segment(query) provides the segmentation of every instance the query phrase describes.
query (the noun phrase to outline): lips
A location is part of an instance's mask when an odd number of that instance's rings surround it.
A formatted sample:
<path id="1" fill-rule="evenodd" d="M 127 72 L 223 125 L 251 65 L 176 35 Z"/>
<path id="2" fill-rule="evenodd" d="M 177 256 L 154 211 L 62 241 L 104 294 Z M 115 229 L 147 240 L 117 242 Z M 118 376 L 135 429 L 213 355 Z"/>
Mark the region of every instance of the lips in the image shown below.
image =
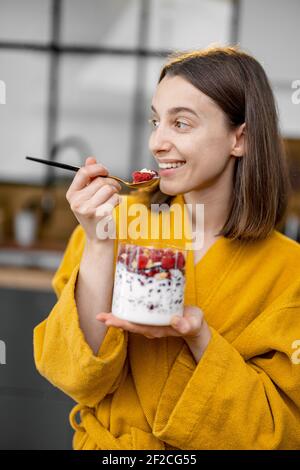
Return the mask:
<path id="1" fill-rule="evenodd" d="M 186 161 L 185 160 L 171 159 L 169 160 L 163 160 L 159 161 L 159 160 L 157 161 L 158 165 L 165 164 L 169 164 L 176 163 L 174 164 L 181 163 L 186 163 Z"/>
<path id="2" fill-rule="evenodd" d="M 158 163 L 176 163 L 181 162 L 185 163 L 185 160 L 173 159 L 166 159 L 162 160 L 158 160 Z"/>

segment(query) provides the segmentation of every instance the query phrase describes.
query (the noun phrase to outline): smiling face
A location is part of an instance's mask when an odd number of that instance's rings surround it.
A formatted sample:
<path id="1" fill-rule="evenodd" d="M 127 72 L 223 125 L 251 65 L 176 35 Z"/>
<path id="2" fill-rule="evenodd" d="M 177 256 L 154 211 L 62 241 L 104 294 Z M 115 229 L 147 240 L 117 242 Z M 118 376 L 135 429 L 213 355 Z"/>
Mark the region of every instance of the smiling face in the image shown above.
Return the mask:
<path id="1" fill-rule="evenodd" d="M 149 141 L 149 148 L 158 164 L 162 163 L 164 168 L 166 162 L 179 162 L 177 168 L 167 169 L 161 168 L 159 172 L 161 178 L 160 189 L 166 194 L 172 195 L 181 194 L 217 186 L 222 180 L 226 180 L 231 186 L 234 163 L 234 157 L 231 153 L 236 142 L 235 133 L 229 126 L 224 113 L 215 102 L 183 78 L 179 76 L 167 76 L 158 84 L 152 102 L 152 123 L 153 129 Z"/>

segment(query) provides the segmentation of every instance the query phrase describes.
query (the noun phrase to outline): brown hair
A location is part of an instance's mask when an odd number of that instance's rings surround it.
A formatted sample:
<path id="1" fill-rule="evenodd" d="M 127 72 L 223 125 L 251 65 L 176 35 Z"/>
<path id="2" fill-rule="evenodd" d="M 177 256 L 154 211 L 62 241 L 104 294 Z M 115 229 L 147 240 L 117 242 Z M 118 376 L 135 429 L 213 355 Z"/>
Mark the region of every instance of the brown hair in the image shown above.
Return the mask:
<path id="1" fill-rule="evenodd" d="M 171 55 L 161 71 L 158 83 L 166 76 L 181 76 L 216 102 L 227 117 L 228 124 L 233 128 L 245 122 L 246 151 L 244 156 L 235 160 L 233 194 L 228 218 L 219 234 L 231 239 L 250 240 L 262 239 L 268 236 L 283 217 L 287 208 L 290 186 L 285 155 L 278 127 L 278 116 L 273 93 L 264 69 L 253 57 L 242 51 L 236 46 L 230 47 L 211 47 L 206 49 Z M 173 198 L 157 190 L 149 196 L 149 206 L 153 203 L 171 203 Z"/>

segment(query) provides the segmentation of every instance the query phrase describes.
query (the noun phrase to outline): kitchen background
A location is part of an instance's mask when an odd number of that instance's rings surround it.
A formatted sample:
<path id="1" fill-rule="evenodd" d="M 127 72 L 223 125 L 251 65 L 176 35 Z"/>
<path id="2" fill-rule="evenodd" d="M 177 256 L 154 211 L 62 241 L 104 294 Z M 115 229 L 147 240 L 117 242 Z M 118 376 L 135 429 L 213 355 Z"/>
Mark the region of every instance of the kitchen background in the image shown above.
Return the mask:
<path id="1" fill-rule="evenodd" d="M 212 43 L 230 44 L 238 43 L 262 62 L 271 80 L 279 108 L 281 128 L 285 141 L 293 190 L 287 216 L 279 230 L 300 243 L 300 27 L 300 0 L 6 0 L 0 0 L 0 314 L 0 449 L 71 449 L 72 431 L 68 423 L 68 414 L 73 402 L 38 375 L 33 364 L 32 333 L 34 326 L 47 316 L 56 300 L 51 285 L 51 279 L 60 262 L 68 238 L 76 225 L 76 220 L 68 206 L 65 194 L 74 174 L 26 161 L 25 155 L 53 159 L 80 166 L 87 155 L 94 155 L 116 175 L 129 179 L 134 168 L 154 167 L 147 143 L 150 130 L 148 122 L 151 98 L 160 68 L 169 52 L 204 47 Z"/>

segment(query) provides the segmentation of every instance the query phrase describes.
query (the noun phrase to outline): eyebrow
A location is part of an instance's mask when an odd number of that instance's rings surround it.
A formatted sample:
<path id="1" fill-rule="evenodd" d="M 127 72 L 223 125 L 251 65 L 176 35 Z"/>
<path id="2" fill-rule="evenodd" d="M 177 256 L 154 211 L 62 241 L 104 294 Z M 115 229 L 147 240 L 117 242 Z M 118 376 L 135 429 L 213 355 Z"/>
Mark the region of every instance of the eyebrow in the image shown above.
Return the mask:
<path id="1" fill-rule="evenodd" d="M 199 118 L 198 114 L 192 109 L 187 107 L 183 107 L 179 106 L 181 107 L 175 107 L 171 108 L 168 110 L 168 114 L 173 115 L 183 111 L 187 112 L 191 114 L 192 114 L 198 118 Z M 156 110 L 152 104 L 151 106 L 151 110 L 157 114 L 158 114 Z"/>

